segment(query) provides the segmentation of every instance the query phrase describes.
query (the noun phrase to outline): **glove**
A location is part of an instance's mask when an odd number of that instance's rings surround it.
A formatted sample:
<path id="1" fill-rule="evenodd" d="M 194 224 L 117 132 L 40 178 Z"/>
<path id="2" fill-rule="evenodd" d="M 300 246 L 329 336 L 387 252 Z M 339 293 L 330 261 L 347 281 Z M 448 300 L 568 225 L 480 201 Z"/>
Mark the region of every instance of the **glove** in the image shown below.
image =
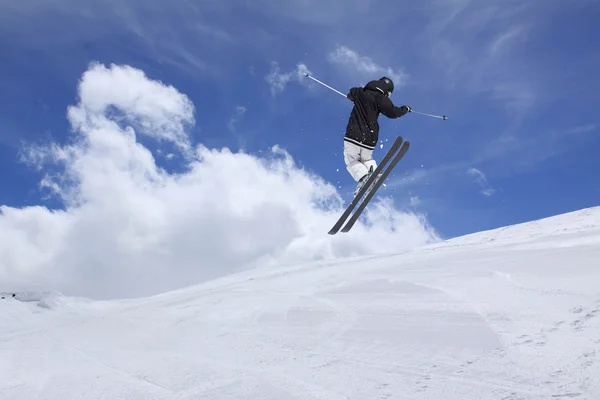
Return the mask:
<path id="1" fill-rule="evenodd" d="M 347 98 L 352 101 L 354 102 L 357 96 L 356 96 L 358 89 L 359 88 L 351 88 L 348 94 L 347 93 Z"/>
<path id="2" fill-rule="evenodd" d="M 402 105 L 404 106 L 401 106 L 402 111 L 406 113 L 412 112 L 411 111 L 411 107 L 406 105 Z"/>

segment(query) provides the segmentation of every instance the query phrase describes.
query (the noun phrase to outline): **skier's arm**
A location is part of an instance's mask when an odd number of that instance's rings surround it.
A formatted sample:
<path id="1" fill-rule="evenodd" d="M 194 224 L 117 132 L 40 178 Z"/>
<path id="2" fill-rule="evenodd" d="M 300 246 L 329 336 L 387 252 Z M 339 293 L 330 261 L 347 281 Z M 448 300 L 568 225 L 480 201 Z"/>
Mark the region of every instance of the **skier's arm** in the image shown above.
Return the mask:
<path id="1" fill-rule="evenodd" d="M 395 106 L 391 100 L 385 95 L 380 95 L 382 96 L 377 96 L 378 100 L 378 105 L 380 110 L 382 114 L 389 118 L 397 118 L 401 117 L 410 112 L 410 107 L 405 105 L 400 107 Z"/>

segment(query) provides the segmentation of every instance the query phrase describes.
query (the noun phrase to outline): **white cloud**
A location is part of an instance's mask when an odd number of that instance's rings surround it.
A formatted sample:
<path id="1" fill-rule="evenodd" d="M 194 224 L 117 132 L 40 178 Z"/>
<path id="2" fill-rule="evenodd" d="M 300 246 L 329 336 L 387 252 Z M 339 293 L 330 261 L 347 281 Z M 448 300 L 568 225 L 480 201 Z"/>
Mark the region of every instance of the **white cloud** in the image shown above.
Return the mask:
<path id="1" fill-rule="evenodd" d="M 168 86 L 156 81 L 150 81 L 141 70 L 135 69 L 127 66 L 116 68 L 109 68 L 95 63 L 83 76 L 79 88 L 80 106 L 69 108 L 69 117 L 75 129 L 87 129 L 97 123 L 99 119 L 112 125 L 115 121 L 122 121 L 140 128 L 139 133 L 161 140 L 173 142 L 182 149 L 190 149 L 189 139 L 184 128 L 194 122 L 193 111 L 193 104 L 185 97 L 180 95 L 174 87 Z M 107 120 L 107 113 L 119 112 L 119 115 Z"/>
<path id="2" fill-rule="evenodd" d="M 265 78 L 271 89 L 272 96 L 275 96 L 279 93 L 284 91 L 287 84 L 292 81 L 302 82 L 306 81 L 305 73 L 312 74 L 305 64 L 298 64 L 295 71 L 284 73 L 282 73 L 279 64 L 276 62 L 272 62 L 270 73 Z"/>
<path id="3" fill-rule="evenodd" d="M 51 210 L 40 206 L 17 208 L 1 206 L 0 214 L 0 290 L 57 290 L 72 295 L 106 297 L 146 295 L 187 285 L 248 267 L 300 262 L 336 257 L 394 252 L 438 239 L 436 234 L 419 215 L 400 213 L 388 202 L 373 203 L 365 224 L 357 224 L 351 233 L 329 236 L 327 232 L 341 212 L 342 204 L 333 186 L 296 165 L 290 155 L 276 146 L 263 159 L 248 154 L 191 146 L 183 127 L 192 121 L 193 107 L 187 97 L 173 88 L 148 79 L 141 71 L 125 66 L 94 65 L 83 75 L 79 88 L 79 103 L 69 108 L 68 116 L 74 135 L 68 146 L 54 145 L 29 149 L 31 161 L 48 173 L 43 178 L 44 184 L 53 189 L 64 203 L 64 210 Z M 170 173 L 157 166 L 152 152 L 137 140 L 141 134 L 158 141 L 161 148 L 176 144 L 163 152 L 185 153 L 183 172 Z"/>
<path id="4" fill-rule="evenodd" d="M 352 71 L 356 71 L 361 77 L 368 80 L 377 79 L 382 76 L 387 76 L 393 80 L 396 88 L 401 87 L 405 82 L 407 75 L 401 71 L 397 71 L 390 67 L 384 67 L 374 62 L 370 57 L 362 55 L 346 46 L 339 46 L 329 54 L 329 61 Z"/>
<path id="5" fill-rule="evenodd" d="M 481 193 L 486 196 L 490 196 L 494 194 L 495 190 L 490 185 L 485 174 L 480 170 L 476 168 L 472 168 L 467 171 L 467 175 L 474 177 L 474 183 L 478 184 L 481 188 Z"/>

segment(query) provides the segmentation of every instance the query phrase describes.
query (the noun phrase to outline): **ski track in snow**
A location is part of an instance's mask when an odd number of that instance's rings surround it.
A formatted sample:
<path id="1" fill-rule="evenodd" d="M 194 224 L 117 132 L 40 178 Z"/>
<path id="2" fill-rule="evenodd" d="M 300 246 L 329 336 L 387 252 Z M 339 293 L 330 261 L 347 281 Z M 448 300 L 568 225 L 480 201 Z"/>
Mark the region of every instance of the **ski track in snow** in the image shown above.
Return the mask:
<path id="1" fill-rule="evenodd" d="M 600 399 L 600 208 L 595 208 L 521 225 L 475 234 L 395 255 L 360 258 L 256 270 L 228 276 L 204 284 L 143 299 L 106 302 L 83 301 L 52 293 L 0 300 L 0 400 L 128 399 L 189 400 L 255 399 L 268 400 L 426 399 L 463 400 L 499 399 L 503 400 Z"/>

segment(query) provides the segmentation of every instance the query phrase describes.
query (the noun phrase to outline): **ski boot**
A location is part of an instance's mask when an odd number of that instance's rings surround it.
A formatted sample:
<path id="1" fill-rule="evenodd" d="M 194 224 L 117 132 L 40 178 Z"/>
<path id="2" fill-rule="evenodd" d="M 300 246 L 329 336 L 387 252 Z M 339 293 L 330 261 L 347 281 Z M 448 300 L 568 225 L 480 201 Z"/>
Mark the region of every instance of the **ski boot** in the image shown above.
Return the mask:
<path id="1" fill-rule="evenodd" d="M 371 166 L 367 174 L 359 180 L 358 184 L 354 192 L 354 198 L 359 193 L 362 188 L 366 183 L 373 173 L 374 172 L 374 168 L 375 167 Z M 381 177 L 382 173 L 380 172 L 373 183 L 371 187 L 367 189 L 366 193 L 365 191 L 365 197 L 372 189 L 372 187 L 378 180 Z"/>
<path id="2" fill-rule="evenodd" d="M 370 187 L 368 188 L 367 189 L 364 196 L 367 197 L 370 192 L 381 177 L 382 176 L 382 172 L 380 172 L 376 177 L 374 181 L 372 183 Z M 370 173 L 369 176 L 371 175 Z"/>
<path id="3" fill-rule="evenodd" d="M 370 173 L 360 179 L 354 192 L 354 196 L 355 198 L 367 181 L 370 176 Z"/>

